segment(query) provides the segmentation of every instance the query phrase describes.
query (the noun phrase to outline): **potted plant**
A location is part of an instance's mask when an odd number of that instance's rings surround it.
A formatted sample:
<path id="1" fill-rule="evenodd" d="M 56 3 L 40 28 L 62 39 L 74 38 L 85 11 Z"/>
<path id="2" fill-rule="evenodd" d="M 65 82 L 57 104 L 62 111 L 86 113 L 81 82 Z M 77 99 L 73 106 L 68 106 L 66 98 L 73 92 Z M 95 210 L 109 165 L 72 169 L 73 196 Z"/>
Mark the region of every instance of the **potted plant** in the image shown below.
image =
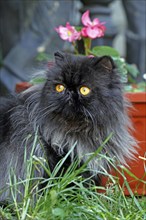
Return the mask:
<path id="1" fill-rule="evenodd" d="M 80 43 L 81 41 L 83 46 L 82 51 L 86 56 L 99 56 L 108 55 L 112 57 L 116 64 L 118 68 L 121 75 L 121 79 L 125 84 L 125 96 L 132 102 L 133 108 L 129 108 L 129 115 L 132 121 L 134 129 L 133 134 L 137 140 L 139 145 L 138 154 L 135 161 L 129 163 L 130 172 L 125 168 L 123 172 L 125 172 L 125 177 L 126 177 L 130 187 L 133 192 L 139 195 L 146 194 L 146 159 L 145 161 L 146 153 L 146 133 L 145 135 L 146 129 L 146 91 L 145 93 L 146 85 L 142 83 L 138 85 L 131 86 L 131 84 L 126 84 L 134 80 L 132 79 L 138 75 L 138 69 L 133 65 L 127 64 L 123 58 L 121 58 L 119 54 L 114 48 L 106 46 L 98 46 L 91 48 L 92 39 L 103 37 L 106 29 L 105 25 L 96 18 L 92 22 L 89 16 L 89 11 L 86 11 L 82 16 L 83 27 L 77 27 L 71 26 L 69 22 L 67 22 L 65 27 L 60 25 L 59 27 L 55 29 L 59 35 L 63 40 L 68 41 L 73 44 L 74 52 L 79 55 L 80 47 Z M 38 81 L 33 81 L 30 83 L 20 83 L 16 85 L 16 91 L 19 92 L 31 86 L 32 84 L 39 83 L 41 79 L 36 80 Z M 118 174 L 120 184 L 123 186 L 124 180 L 123 176 Z M 124 191 L 127 196 L 130 193 L 126 186 L 124 187 Z M 38 55 L 40 56 L 46 59 L 46 55 L 44 53 Z M 52 66 L 54 64 L 49 62 L 49 66 Z M 117 175 L 117 172 L 113 172 L 114 175 Z M 128 75 L 128 80 L 126 79 Z"/>

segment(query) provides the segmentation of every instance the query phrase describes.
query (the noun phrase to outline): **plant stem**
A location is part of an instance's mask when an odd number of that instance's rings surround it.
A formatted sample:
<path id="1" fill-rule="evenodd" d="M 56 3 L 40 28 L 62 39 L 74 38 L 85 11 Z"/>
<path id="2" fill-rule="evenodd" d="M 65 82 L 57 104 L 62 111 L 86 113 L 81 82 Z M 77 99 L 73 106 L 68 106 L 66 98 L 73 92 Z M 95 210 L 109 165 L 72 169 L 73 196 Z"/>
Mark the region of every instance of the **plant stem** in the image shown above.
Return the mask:
<path id="1" fill-rule="evenodd" d="M 75 54 L 78 55 L 79 53 L 76 47 L 76 43 L 74 42 L 72 42 L 72 44 L 74 48 Z"/>
<path id="2" fill-rule="evenodd" d="M 91 41 L 92 43 L 91 38 L 85 38 L 82 40 L 84 40 L 85 54 L 86 56 L 89 55 L 88 51 L 90 50 L 91 46 Z"/>

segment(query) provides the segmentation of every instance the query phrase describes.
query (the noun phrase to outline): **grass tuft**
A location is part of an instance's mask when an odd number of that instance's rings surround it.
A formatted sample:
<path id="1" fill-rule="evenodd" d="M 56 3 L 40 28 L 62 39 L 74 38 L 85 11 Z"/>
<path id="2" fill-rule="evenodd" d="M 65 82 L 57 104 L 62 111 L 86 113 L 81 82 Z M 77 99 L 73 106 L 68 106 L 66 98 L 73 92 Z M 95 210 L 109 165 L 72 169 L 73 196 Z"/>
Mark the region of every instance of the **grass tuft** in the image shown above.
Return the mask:
<path id="1" fill-rule="evenodd" d="M 88 183 L 88 180 L 82 179 L 81 173 L 87 169 L 87 163 L 78 168 L 79 161 L 74 161 L 63 175 L 57 176 L 58 171 L 62 169 L 63 164 L 76 145 L 76 142 L 70 151 L 56 166 L 52 173 L 51 172 L 44 158 L 38 158 L 33 153 L 37 140 L 37 136 L 35 138 L 30 157 L 28 161 L 25 154 L 26 172 L 26 179 L 18 181 L 14 172 L 11 172 L 10 177 L 10 186 L 12 199 L 7 206 L 0 206 L 0 220 L 103 220 L 142 220 L 146 219 L 146 197 L 136 197 L 133 193 L 122 171 L 117 168 L 112 160 L 104 155 L 99 155 L 109 161 L 114 168 L 124 177 L 124 183 L 130 192 L 130 196 L 126 197 L 123 192 L 123 187 L 120 186 L 117 179 L 103 169 L 103 175 L 107 176 L 110 180 L 110 184 L 106 187 L 102 186 L 95 186 L 92 182 Z M 40 168 L 44 168 L 49 177 L 46 179 L 42 177 L 34 178 L 34 171 L 35 169 L 39 170 Z M 100 153 L 101 148 L 89 158 L 88 163 L 95 156 Z M 23 185 L 24 189 L 23 195 L 18 189 Z M 45 187 L 42 188 L 38 187 L 41 185 Z M 104 189 L 104 193 L 99 192 Z M 124 168 L 128 173 L 130 172 Z"/>

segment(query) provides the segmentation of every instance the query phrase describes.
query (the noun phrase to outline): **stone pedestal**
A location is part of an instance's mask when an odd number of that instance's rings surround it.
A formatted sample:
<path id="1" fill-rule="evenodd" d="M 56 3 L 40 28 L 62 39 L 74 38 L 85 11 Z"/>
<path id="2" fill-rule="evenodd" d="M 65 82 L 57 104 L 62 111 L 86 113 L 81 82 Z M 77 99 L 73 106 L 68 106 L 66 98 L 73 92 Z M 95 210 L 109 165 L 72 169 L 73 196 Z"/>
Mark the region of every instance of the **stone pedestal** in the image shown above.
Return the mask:
<path id="1" fill-rule="evenodd" d="M 143 75 L 146 71 L 146 1 L 144 0 L 139 0 L 141 1 L 136 0 L 134 1 L 130 1 L 122 0 L 124 8 L 126 13 L 128 26 L 127 28 L 126 35 L 126 44 L 127 50 L 126 59 L 128 63 L 137 65 L 139 69 L 141 74 L 138 78 L 137 80 L 140 81 L 143 79 Z"/>

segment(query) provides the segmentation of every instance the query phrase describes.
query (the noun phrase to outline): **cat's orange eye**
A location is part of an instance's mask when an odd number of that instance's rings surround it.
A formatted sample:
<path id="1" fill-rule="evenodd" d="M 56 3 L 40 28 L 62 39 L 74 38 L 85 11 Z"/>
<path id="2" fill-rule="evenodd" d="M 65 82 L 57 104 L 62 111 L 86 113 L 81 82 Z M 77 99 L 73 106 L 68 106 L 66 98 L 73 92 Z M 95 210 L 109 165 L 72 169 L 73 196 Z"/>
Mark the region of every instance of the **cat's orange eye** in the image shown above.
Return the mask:
<path id="1" fill-rule="evenodd" d="M 80 89 L 80 93 L 84 96 L 88 95 L 91 91 L 91 89 L 86 86 L 82 86 Z"/>
<path id="2" fill-rule="evenodd" d="M 56 91 L 60 93 L 64 91 L 65 89 L 64 85 L 60 84 L 58 84 L 58 86 L 57 84 L 55 88 L 56 90 Z"/>

